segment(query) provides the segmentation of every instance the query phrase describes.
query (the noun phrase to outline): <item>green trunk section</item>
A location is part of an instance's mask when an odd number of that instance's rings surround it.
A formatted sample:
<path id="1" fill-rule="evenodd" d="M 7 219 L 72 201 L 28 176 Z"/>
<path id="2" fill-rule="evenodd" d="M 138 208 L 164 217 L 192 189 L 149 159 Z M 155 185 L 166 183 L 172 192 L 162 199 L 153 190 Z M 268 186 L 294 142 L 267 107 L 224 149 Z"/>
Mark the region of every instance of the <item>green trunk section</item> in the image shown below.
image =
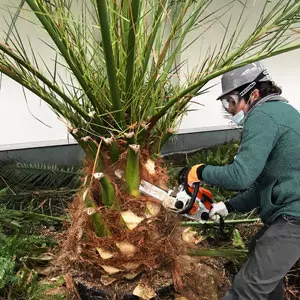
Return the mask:
<path id="1" fill-rule="evenodd" d="M 108 236 L 110 235 L 110 231 L 109 230 L 106 226 L 104 220 L 102 216 L 99 212 L 96 212 L 92 214 L 91 213 L 91 217 L 94 230 L 97 236 L 100 237 Z M 86 208 L 91 208 L 95 209 L 97 208 L 96 205 L 92 199 L 89 194 L 90 191 L 89 188 L 86 188 L 83 194 L 83 200 L 85 204 Z"/>
<path id="2" fill-rule="evenodd" d="M 129 145 L 128 149 L 127 154 L 126 168 L 125 177 L 129 194 L 133 196 L 138 196 L 139 194 L 140 175 L 139 172 L 139 150 L 135 151 Z M 138 148 L 138 145 L 130 145 L 133 146 L 137 146 Z"/>
<path id="3" fill-rule="evenodd" d="M 109 152 L 110 158 L 112 162 L 117 162 L 119 158 L 119 149 L 117 144 L 114 140 L 111 145 L 109 147 Z"/>
<path id="4" fill-rule="evenodd" d="M 139 145 L 144 145 L 146 143 L 147 131 L 147 127 L 142 127 L 144 128 L 139 129 L 138 134 L 136 136 L 136 143 L 141 144 Z"/>
<path id="5" fill-rule="evenodd" d="M 115 190 L 113 185 L 110 181 L 106 176 L 105 176 L 100 179 L 101 188 L 101 192 L 102 202 L 104 206 L 110 207 L 119 208 L 119 204 L 117 200 L 116 198 L 115 200 Z"/>
<path id="6" fill-rule="evenodd" d="M 158 137 L 153 139 L 154 141 L 150 149 L 151 156 L 154 156 L 160 154 L 161 150 L 163 146 L 174 133 L 174 131 L 172 130 L 170 130 Z"/>
<path id="7" fill-rule="evenodd" d="M 127 146 L 128 145 L 135 144 L 137 141 L 136 137 L 134 134 L 133 137 L 128 138 L 126 137 Z"/>
<path id="8" fill-rule="evenodd" d="M 100 181 L 101 189 L 101 197 L 102 203 L 104 206 L 111 207 L 118 210 L 120 209 L 120 205 L 118 200 L 116 197 L 115 189 L 114 186 L 108 177 L 104 175 L 99 181 Z M 105 169 L 104 164 L 103 157 L 100 151 L 97 152 L 98 156 L 95 160 L 96 164 L 95 169 L 95 173 L 99 172 L 103 173 L 104 169 Z"/>
<path id="9" fill-rule="evenodd" d="M 93 161 L 95 161 L 95 157 L 97 157 L 97 146 L 92 140 L 84 141 L 81 139 L 76 139 L 78 143 L 84 151 L 88 159 L 90 159 Z M 98 155 L 97 164 L 97 169 L 99 170 L 103 170 L 104 166 L 104 161 L 102 156 L 100 152 Z"/>

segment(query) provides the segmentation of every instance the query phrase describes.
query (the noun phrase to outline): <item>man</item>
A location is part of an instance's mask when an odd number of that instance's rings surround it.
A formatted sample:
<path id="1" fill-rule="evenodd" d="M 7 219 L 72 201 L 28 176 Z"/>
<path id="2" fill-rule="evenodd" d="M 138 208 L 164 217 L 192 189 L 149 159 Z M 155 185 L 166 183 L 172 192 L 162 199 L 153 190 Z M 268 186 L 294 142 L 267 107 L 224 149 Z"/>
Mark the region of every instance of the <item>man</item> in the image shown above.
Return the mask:
<path id="1" fill-rule="evenodd" d="M 222 94 L 219 98 L 227 112 L 233 116 L 233 121 L 243 127 L 240 147 L 232 163 L 225 166 L 216 166 L 200 164 L 192 167 L 188 173 L 187 179 L 190 186 L 195 182 L 203 181 L 208 184 L 216 185 L 228 190 L 240 191 L 238 195 L 225 202 L 215 203 L 210 213 L 211 219 L 218 221 L 219 216 L 226 217 L 228 213 L 232 211 L 247 212 L 255 208 L 259 209 L 260 216 L 265 225 L 253 240 L 248 259 L 234 279 L 232 287 L 226 294 L 223 300 L 262 300 L 266 299 L 279 300 L 284 299 L 283 279 L 285 275 L 300 257 L 300 115 L 281 95 L 281 90 L 272 81 L 263 65 L 259 61 L 222 75 Z"/>

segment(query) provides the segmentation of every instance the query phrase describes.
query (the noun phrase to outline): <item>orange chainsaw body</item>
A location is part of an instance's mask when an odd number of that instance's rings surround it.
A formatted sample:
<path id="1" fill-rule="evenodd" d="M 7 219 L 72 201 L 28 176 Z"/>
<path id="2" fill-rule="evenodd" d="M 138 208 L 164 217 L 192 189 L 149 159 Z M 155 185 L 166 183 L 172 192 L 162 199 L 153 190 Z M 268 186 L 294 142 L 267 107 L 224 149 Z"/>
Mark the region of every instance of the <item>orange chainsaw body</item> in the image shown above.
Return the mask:
<path id="1" fill-rule="evenodd" d="M 213 199 L 213 195 L 211 191 L 205 188 L 201 187 L 200 187 L 198 192 L 197 194 L 197 198 L 201 200 L 201 201 L 208 210 L 210 211 L 212 207 Z M 198 210 L 198 204 L 195 202 L 192 208 L 189 212 L 190 215 L 196 214 Z M 188 187 L 190 193 L 193 193 L 193 187 Z"/>

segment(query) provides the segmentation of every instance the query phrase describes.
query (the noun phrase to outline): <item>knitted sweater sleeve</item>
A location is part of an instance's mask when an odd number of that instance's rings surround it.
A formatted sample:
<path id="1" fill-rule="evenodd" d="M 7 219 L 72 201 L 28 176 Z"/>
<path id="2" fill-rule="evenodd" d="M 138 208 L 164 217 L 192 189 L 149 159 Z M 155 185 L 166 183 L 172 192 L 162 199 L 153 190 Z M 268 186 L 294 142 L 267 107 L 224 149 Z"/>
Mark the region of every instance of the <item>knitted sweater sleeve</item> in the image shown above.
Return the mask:
<path id="1" fill-rule="evenodd" d="M 228 190 L 246 190 L 253 184 L 263 170 L 269 155 L 278 139 L 279 133 L 278 126 L 270 116 L 264 112 L 255 109 L 247 118 L 244 125 L 241 142 L 239 150 L 231 164 L 223 166 L 217 166 L 207 165 L 202 172 L 202 178 L 206 184 L 216 185 Z"/>
<path id="2" fill-rule="evenodd" d="M 259 199 L 256 186 L 255 184 L 248 189 L 247 190 L 240 193 L 234 197 L 229 200 L 229 202 L 233 209 L 236 211 L 245 213 L 250 211 L 255 208 L 259 207 Z"/>

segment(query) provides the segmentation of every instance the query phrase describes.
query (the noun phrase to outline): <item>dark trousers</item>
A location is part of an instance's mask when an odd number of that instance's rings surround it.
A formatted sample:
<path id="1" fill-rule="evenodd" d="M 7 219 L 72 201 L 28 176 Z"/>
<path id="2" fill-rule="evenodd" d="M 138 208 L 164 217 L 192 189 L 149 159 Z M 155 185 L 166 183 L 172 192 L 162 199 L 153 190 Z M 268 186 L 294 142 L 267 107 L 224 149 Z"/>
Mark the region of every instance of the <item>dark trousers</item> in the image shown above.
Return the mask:
<path id="1" fill-rule="evenodd" d="M 249 246 L 249 256 L 246 262 L 235 277 L 233 283 L 232 288 L 226 294 L 223 300 L 284 300 L 284 295 L 283 278 L 300 257 L 300 220 L 292 217 L 279 217 L 272 225 L 263 227 L 255 236 Z"/>

